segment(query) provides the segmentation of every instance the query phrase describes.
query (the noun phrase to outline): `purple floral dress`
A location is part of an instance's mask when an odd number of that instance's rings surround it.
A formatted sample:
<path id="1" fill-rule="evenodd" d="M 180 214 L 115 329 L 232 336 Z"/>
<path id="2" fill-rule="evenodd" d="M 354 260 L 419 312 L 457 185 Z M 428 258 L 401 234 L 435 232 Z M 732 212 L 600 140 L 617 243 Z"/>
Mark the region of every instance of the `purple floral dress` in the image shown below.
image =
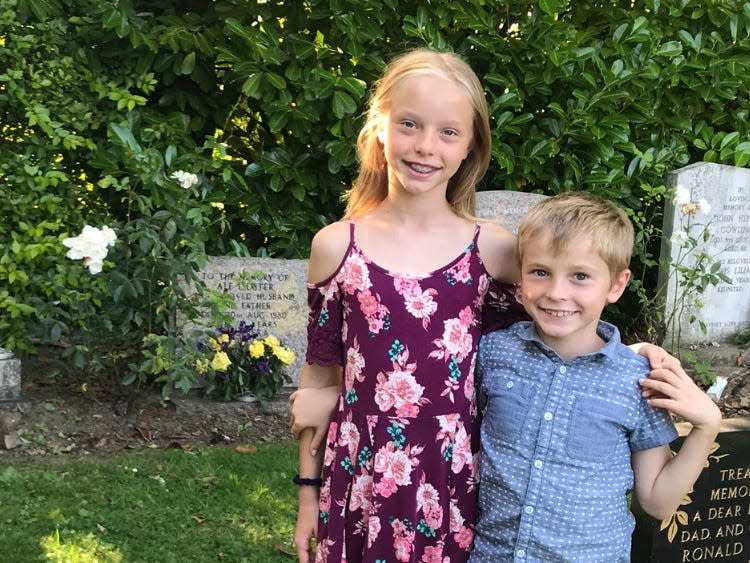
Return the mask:
<path id="1" fill-rule="evenodd" d="M 482 331 L 482 309 L 489 292 L 494 297 L 496 317 L 491 324 L 496 329 L 500 317 L 507 326 L 518 313 L 511 286 L 495 284 L 487 272 L 476 249 L 479 224 L 467 249 L 447 266 L 426 275 L 397 275 L 371 262 L 355 242 L 353 221 L 350 225 L 350 244 L 342 263 L 332 277 L 308 288 L 309 311 L 307 363 L 344 366 L 339 404 L 329 428 L 320 495 L 317 562 L 384 562 L 458 563 L 466 560 L 472 545 L 476 515 L 478 422 L 474 385 L 476 347 Z"/>

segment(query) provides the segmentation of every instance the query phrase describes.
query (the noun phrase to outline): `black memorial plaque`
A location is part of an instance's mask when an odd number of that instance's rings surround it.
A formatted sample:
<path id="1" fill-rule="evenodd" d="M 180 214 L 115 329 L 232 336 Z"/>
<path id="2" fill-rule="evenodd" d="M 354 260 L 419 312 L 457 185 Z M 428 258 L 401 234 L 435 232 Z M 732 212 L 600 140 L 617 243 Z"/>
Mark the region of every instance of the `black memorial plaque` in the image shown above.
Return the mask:
<path id="1" fill-rule="evenodd" d="M 663 521 L 659 521 L 647 515 L 634 502 L 633 511 L 636 516 L 636 528 L 633 536 L 632 563 L 750 563 L 750 430 L 720 432 L 704 470 L 673 516 Z M 673 451 L 677 451 L 683 440 L 682 436 L 671 444 Z"/>

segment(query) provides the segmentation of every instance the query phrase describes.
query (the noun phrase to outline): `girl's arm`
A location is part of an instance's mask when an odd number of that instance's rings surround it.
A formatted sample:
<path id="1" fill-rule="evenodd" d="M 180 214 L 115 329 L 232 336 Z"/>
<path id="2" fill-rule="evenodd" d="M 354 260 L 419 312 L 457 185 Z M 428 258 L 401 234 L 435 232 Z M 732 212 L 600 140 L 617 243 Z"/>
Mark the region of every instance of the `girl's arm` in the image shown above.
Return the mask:
<path id="1" fill-rule="evenodd" d="M 314 550 L 311 546 L 311 541 L 316 535 L 318 521 L 319 487 L 311 485 L 300 485 L 298 492 L 298 513 L 294 541 L 300 563 L 308 563 L 315 560 Z M 315 428 L 296 429 L 299 440 L 299 476 L 306 479 L 315 479 L 320 477 L 323 459 L 323 454 L 318 447 L 326 433 L 322 432 L 313 451 L 312 445 L 317 436 Z M 337 382 L 340 376 L 339 366 L 324 367 L 317 365 L 304 364 L 300 379 L 299 390 L 294 393 L 317 392 L 322 388 L 338 388 Z M 293 404 L 300 412 L 298 416 L 302 419 L 308 416 L 315 417 L 317 413 L 325 418 L 324 428 L 327 429 L 332 410 L 315 403 L 298 403 Z M 295 418 L 293 413 L 292 417 L 293 429 Z"/>
<path id="2" fill-rule="evenodd" d="M 648 379 L 641 379 L 640 384 L 649 394 L 649 406 L 666 409 L 691 423 L 693 428 L 683 442 L 679 452 L 673 457 L 668 445 L 633 453 L 632 462 L 635 478 L 635 491 L 640 505 L 646 512 L 659 519 L 664 519 L 673 514 L 700 474 L 718 433 L 721 420 L 721 412 L 714 402 L 695 383 L 684 371 L 678 373 L 665 369 L 652 370 Z"/>
<path id="3" fill-rule="evenodd" d="M 349 245 L 349 223 L 340 221 L 327 226 L 320 230 L 313 238 L 308 266 L 308 281 L 313 284 L 320 283 L 331 277 L 339 266 Z M 298 514 L 294 539 L 299 561 L 303 563 L 314 561 L 314 550 L 311 546 L 311 541 L 316 535 L 318 519 L 318 511 L 319 487 L 312 485 L 300 485 L 298 493 Z M 322 452 L 316 451 L 313 456 L 310 451 L 314 433 L 313 429 L 306 429 L 299 432 L 299 476 L 304 479 L 320 479 L 323 458 Z M 300 376 L 299 388 L 322 388 L 338 384 L 341 368 L 337 364 L 326 367 L 316 364 L 305 363 Z M 330 418 L 330 410 L 326 414 Z"/>

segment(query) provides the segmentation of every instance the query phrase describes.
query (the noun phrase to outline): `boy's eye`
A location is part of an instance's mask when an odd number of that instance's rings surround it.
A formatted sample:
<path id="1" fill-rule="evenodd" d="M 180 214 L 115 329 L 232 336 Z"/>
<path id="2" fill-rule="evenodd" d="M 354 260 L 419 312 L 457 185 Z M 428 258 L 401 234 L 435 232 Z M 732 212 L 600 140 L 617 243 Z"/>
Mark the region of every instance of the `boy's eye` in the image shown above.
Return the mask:
<path id="1" fill-rule="evenodd" d="M 444 130 L 443 134 L 447 136 L 457 136 L 458 134 L 459 133 L 455 130 L 449 129 L 445 130 Z"/>
<path id="2" fill-rule="evenodd" d="M 588 279 L 588 275 L 584 273 L 580 272 L 576 273 L 573 276 L 576 281 L 583 281 L 587 279 Z"/>
<path id="3" fill-rule="evenodd" d="M 403 120 L 400 122 L 402 126 L 408 128 L 412 128 L 416 126 L 414 122 L 409 120 Z"/>
<path id="4" fill-rule="evenodd" d="M 549 274 L 544 270 L 540 269 L 535 269 L 531 271 L 531 274 L 536 277 L 545 277 Z"/>

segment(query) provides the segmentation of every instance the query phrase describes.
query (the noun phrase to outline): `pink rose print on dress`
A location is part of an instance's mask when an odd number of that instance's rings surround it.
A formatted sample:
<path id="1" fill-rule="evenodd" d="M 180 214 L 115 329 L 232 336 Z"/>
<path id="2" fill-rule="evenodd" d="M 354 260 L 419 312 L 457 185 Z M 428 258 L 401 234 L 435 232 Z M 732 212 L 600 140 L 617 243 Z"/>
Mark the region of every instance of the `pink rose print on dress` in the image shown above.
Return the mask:
<path id="1" fill-rule="evenodd" d="M 366 290 L 371 287 L 368 265 L 360 254 L 352 254 L 343 266 L 337 277 L 346 293 L 351 295 L 358 291 Z"/>
<path id="2" fill-rule="evenodd" d="M 363 356 L 360 352 L 359 344 L 357 338 L 355 337 L 353 344 L 347 351 L 347 356 L 344 374 L 345 390 L 348 392 L 353 390 L 355 380 L 360 382 L 364 381 L 364 375 L 361 373 L 365 365 L 365 361 Z"/>
<path id="3" fill-rule="evenodd" d="M 403 297 L 406 310 L 409 314 L 418 319 L 422 319 L 423 328 L 427 330 L 430 323 L 430 318 L 437 310 L 439 304 L 432 298 L 437 295 L 437 290 L 430 288 L 423 290 L 419 284 L 418 280 L 410 278 L 394 278 L 394 286 L 398 293 Z"/>
<path id="4" fill-rule="evenodd" d="M 450 563 L 450 558 L 448 557 L 443 558 L 443 542 L 441 541 L 435 546 L 426 546 L 420 563 Z"/>
<path id="5" fill-rule="evenodd" d="M 453 445 L 451 468 L 454 473 L 457 474 L 463 470 L 465 466 L 471 467 L 473 463 L 473 454 L 471 448 L 471 441 L 464 427 L 462 425 L 457 432 L 455 437 L 455 441 Z"/>
<path id="6" fill-rule="evenodd" d="M 358 475 L 353 482 L 351 490 L 351 495 L 349 501 L 349 510 L 356 510 L 361 509 L 364 511 L 368 511 L 371 503 L 373 479 L 371 475 Z"/>
<path id="7" fill-rule="evenodd" d="M 408 418 L 416 416 L 419 411 L 419 405 L 424 403 L 423 397 L 424 387 L 418 384 L 412 373 L 396 369 L 386 374 L 378 373 L 375 391 L 375 402 L 383 413 L 395 408 L 397 416 Z"/>
<path id="8" fill-rule="evenodd" d="M 394 549 L 397 560 L 404 562 L 409 561 L 415 536 L 415 532 L 408 529 L 400 519 L 394 519 L 391 524 L 393 530 L 394 544 Z"/>
<path id="9" fill-rule="evenodd" d="M 360 433 L 358 428 L 351 420 L 351 413 L 349 413 L 346 420 L 341 423 L 341 431 L 339 437 L 339 445 L 348 448 L 349 457 L 350 461 L 356 459 L 356 456 L 359 445 L 360 437 Z"/>
<path id="10" fill-rule="evenodd" d="M 331 506 L 331 496 L 330 492 L 331 484 L 331 479 L 330 477 L 326 479 L 323 487 L 321 487 L 319 495 L 319 510 L 323 512 L 330 512 Z"/>
<path id="11" fill-rule="evenodd" d="M 329 426 L 324 457 L 324 466 L 330 466 L 333 462 L 335 458 L 335 450 L 336 436 L 338 428 L 337 424 L 334 420 Z"/>
<path id="12" fill-rule="evenodd" d="M 368 533 L 367 538 L 368 548 L 371 547 L 377 538 L 381 530 L 381 526 L 380 519 L 376 516 L 370 516 L 368 522 Z"/>
<path id="13" fill-rule="evenodd" d="M 466 307 L 459 313 L 459 317 L 450 319 L 444 321 L 444 329 L 442 339 L 437 339 L 432 342 L 438 348 L 429 354 L 430 357 L 448 360 L 454 357 L 460 364 L 472 351 L 472 347 L 473 339 L 468 329 L 475 324 L 476 320 L 470 308 Z"/>
<path id="14" fill-rule="evenodd" d="M 443 511 L 441 506 L 438 492 L 433 485 L 424 482 L 425 476 L 423 474 L 421 483 L 417 491 L 417 509 L 423 512 L 425 521 L 429 527 L 436 529 L 440 527 L 443 517 Z"/>
<path id="15" fill-rule="evenodd" d="M 405 450 L 396 448 L 391 441 L 380 449 L 375 457 L 374 468 L 374 472 L 382 474 L 382 478 L 380 481 L 392 480 L 393 484 L 405 486 L 411 484 L 411 474 L 413 467 L 418 464 L 418 459 L 411 459 L 409 455 Z M 386 486 L 390 487 L 390 483 Z"/>
<path id="16" fill-rule="evenodd" d="M 461 283 L 470 283 L 472 280 L 469 268 L 470 268 L 470 262 L 471 254 L 466 252 L 459 262 L 446 272 L 446 277 L 454 282 Z"/>

